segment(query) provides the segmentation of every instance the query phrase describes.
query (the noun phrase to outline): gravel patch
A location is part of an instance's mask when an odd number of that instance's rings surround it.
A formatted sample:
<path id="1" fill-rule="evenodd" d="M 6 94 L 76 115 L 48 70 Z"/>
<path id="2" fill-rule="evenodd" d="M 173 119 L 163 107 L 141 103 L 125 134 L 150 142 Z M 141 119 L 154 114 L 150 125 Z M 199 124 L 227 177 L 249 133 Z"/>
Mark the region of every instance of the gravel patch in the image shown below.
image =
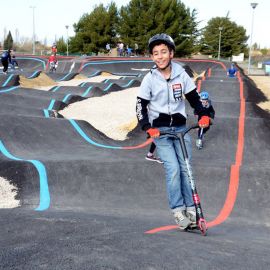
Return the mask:
<path id="1" fill-rule="evenodd" d="M 2 177 L 0 177 L 0 208 L 15 208 L 19 206 L 20 206 L 20 201 L 15 198 L 18 192 L 18 191 L 17 187 L 13 186 L 9 181 Z"/>
<path id="2" fill-rule="evenodd" d="M 262 108 L 262 109 L 267 111 L 270 112 L 270 76 L 249 76 L 254 82 L 256 84 L 257 88 L 261 89 L 261 90 L 264 94 L 266 97 L 268 101 L 262 102 L 261 102 L 257 105 Z"/>
<path id="3" fill-rule="evenodd" d="M 97 129 L 103 133 L 107 136 L 115 140 L 123 140 L 127 139 L 127 133 L 136 127 L 137 121 L 135 109 L 136 105 L 136 98 L 138 94 L 138 87 L 134 87 L 117 92 L 113 92 L 108 94 L 101 97 L 94 97 L 78 102 L 71 104 L 63 110 L 58 112 L 68 119 L 84 120 L 88 122 Z"/>

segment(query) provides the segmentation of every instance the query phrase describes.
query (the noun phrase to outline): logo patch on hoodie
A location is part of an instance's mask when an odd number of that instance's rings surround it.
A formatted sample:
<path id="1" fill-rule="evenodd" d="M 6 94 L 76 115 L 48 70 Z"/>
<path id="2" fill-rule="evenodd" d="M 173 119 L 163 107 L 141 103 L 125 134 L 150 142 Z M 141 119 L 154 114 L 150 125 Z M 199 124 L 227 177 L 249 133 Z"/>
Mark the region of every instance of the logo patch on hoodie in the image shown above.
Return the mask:
<path id="1" fill-rule="evenodd" d="M 172 86 L 174 99 L 177 101 L 180 100 L 181 102 L 182 98 L 182 86 L 179 82 L 178 84 L 173 84 Z"/>

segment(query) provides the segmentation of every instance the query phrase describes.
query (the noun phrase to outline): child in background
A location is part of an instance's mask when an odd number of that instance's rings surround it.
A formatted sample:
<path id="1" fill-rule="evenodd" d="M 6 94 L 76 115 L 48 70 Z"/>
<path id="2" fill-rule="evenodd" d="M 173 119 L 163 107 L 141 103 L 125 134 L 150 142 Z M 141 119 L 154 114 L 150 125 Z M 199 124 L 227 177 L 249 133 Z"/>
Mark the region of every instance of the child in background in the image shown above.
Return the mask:
<path id="1" fill-rule="evenodd" d="M 227 76 L 231 77 L 235 77 L 237 73 L 237 70 L 234 64 L 232 62 L 231 66 L 227 71 Z"/>
<path id="2" fill-rule="evenodd" d="M 163 163 L 161 159 L 157 157 L 154 156 L 154 152 L 156 148 L 156 146 L 154 142 L 152 142 L 150 146 L 149 152 L 147 154 L 145 158 L 147 160 L 151 161 L 155 161 L 162 164 Z"/>
<path id="3" fill-rule="evenodd" d="M 52 48 L 51 46 L 52 54 L 56 55 L 57 53 L 57 47 L 56 43 L 53 43 Z"/>
<path id="4" fill-rule="evenodd" d="M 203 90 L 200 94 L 200 99 L 203 106 L 206 110 L 208 114 L 211 119 L 214 119 L 215 115 L 215 111 L 211 103 L 211 99 L 210 101 L 208 92 L 204 91 Z M 206 132 L 210 129 L 210 126 L 209 126 L 205 128 L 199 128 L 198 133 L 198 137 L 196 141 L 196 145 L 198 149 L 202 149 L 203 145 L 203 137 Z"/>
<path id="5" fill-rule="evenodd" d="M 58 63 L 56 56 L 53 54 L 49 57 L 48 62 L 49 60 L 49 66 L 50 72 L 56 72 L 56 70 Z"/>
<path id="6" fill-rule="evenodd" d="M 3 66 L 3 74 L 7 74 L 8 72 L 8 66 L 10 62 L 11 64 L 11 49 L 7 49 L 9 50 L 3 52 L 1 56 L 1 62 Z"/>
<path id="7" fill-rule="evenodd" d="M 12 51 L 11 56 L 11 65 L 13 70 L 15 70 L 16 66 L 18 69 L 18 63 L 16 59 L 16 57 L 14 51 Z"/>

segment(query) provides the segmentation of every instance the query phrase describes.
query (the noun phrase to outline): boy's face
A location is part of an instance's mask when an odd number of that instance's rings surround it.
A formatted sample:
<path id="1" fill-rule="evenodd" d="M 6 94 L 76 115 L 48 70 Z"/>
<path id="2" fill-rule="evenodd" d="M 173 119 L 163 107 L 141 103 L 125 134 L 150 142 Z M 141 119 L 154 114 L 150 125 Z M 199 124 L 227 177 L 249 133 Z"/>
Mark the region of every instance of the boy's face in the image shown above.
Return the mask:
<path id="1" fill-rule="evenodd" d="M 154 61 L 158 68 L 163 69 L 167 67 L 171 59 L 173 58 L 174 54 L 173 49 L 171 52 L 169 49 L 165 44 L 161 44 L 155 46 L 152 51 L 151 58 Z"/>
<path id="2" fill-rule="evenodd" d="M 201 100 L 203 107 L 204 107 L 208 106 L 209 102 L 208 104 L 208 100 Z"/>

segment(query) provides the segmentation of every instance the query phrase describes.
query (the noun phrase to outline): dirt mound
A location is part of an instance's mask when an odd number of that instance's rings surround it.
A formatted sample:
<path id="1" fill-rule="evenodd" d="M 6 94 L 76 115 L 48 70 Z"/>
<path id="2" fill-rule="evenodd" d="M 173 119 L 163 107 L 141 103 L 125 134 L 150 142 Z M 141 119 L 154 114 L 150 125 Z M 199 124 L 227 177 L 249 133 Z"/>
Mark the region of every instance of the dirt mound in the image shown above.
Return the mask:
<path id="1" fill-rule="evenodd" d="M 20 84 L 22 87 L 29 88 L 35 88 L 45 86 L 52 86 L 56 85 L 56 82 L 54 81 L 45 74 L 43 73 L 39 73 L 41 74 L 37 77 L 32 79 L 28 79 L 25 77 L 21 75 L 20 78 Z"/>
<path id="2" fill-rule="evenodd" d="M 83 75 L 84 74 L 78 74 L 72 79 L 88 79 L 88 77 Z"/>
<path id="3" fill-rule="evenodd" d="M 203 78 L 204 77 L 206 72 L 205 71 L 200 74 L 199 74 L 194 71 L 193 74 L 193 80 L 195 81 L 200 78 Z"/>
<path id="4" fill-rule="evenodd" d="M 102 71 L 101 76 L 108 76 L 113 75 L 111 73 L 107 72 L 103 72 Z"/>

